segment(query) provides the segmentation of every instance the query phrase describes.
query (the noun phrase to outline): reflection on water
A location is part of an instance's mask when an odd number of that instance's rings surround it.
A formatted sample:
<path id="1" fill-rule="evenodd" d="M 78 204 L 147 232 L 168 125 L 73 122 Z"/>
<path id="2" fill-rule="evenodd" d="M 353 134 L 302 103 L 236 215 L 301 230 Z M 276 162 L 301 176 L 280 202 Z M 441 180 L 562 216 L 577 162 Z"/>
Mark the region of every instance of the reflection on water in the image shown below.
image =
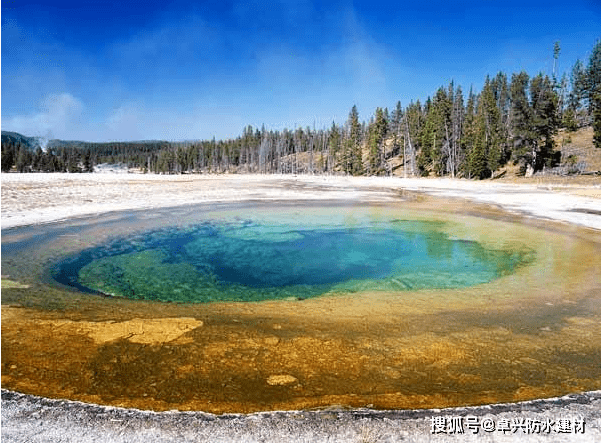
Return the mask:
<path id="1" fill-rule="evenodd" d="M 55 277 L 58 281 L 84 290 L 88 288 L 105 293 L 132 298 L 184 302 L 202 302 L 226 300 L 251 301 L 288 298 L 305 298 L 328 293 L 367 291 L 395 291 L 434 288 L 456 288 L 477 285 L 511 273 L 517 266 L 531 260 L 524 252 L 486 249 L 476 242 L 453 240 L 439 231 L 440 223 L 396 220 L 375 222 L 371 220 L 347 226 L 343 223 L 318 226 L 299 223 L 239 221 L 235 223 L 209 222 L 186 228 L 169 228 L 121 239 L 86 251 L 61 263 Z"/>

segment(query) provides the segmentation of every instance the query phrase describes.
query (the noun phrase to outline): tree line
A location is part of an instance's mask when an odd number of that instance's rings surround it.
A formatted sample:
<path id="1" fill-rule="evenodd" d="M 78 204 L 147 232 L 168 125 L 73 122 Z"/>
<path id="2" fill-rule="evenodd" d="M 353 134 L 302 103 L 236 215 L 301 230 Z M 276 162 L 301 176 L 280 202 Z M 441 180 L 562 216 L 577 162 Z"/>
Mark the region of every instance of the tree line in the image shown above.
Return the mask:
<path id="1" fill-rule="evenodd" d="M 601 148 L 601 40 L 594 47 L 587 63 L 577 61 L 568 75 L 556 78 L 554 65 L 552 76 L 541 74 L 531 77 L 525 72 L 513 73 L 511 77 L 501 72 L 495 76 L 486 78 L 481 91 L 468 90 L 467 94 L 453 82 L 439 89 L 423 103 L 418 100 L 403 107 L 399 101 L 393 111 L 379 107 L 367 122 L 360 120 L 356 106 L 352 107 L 346 122 L 321 129 L 307 127 L 277 131 L 247 126 L 236 139 L 176 143 L 163 141 L 91 143 L 55 141 L 45 149 L 28 147 L 22 140 L 2 136 L 2 171 L 85 172 L 92 171 L 96 163 L 123 163 L 129 167 L 157 173 L 218 173 L 222 172 L 338 174 L 359 175 L 390 175 L 400 167 L 406 176 L 423 176 L 432 175 L 483 179 L 491 177 L 508 163 L 519 165 L 521 173 L 530 174 L 558 164 L 561 160 L 559 152 L 555 150 L 554 137 L 561 127 L 570 132 L 584 126 L 593 126 L 595 148 Z M 561 49 L 556 42 L 553 57 L 557 60 Z"/>

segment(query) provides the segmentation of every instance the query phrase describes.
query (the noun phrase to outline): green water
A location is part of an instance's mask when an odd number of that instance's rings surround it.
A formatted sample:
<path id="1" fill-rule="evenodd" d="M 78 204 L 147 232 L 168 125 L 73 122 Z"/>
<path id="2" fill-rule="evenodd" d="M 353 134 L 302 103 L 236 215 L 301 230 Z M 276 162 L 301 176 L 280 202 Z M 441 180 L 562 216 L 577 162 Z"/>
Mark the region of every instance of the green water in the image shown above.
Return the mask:
<path id="1" fill-rule="evenodd" d="M 178 302 L 255 301 L 271 299 L 301 299 L 328 294 L 368 291 L 402 291 L 435 288 L 458 288 L 482 284 L 511 273 L 519 266 L 529 260 L 528 254 L 519 251 L 489 250 L 474 242 L 451 239 L 441 231 L 441 223 L 405 220 L 377 221 L 371 220 L 355 221 L 350 225 L 341 220 L 325 224 L 296 221 L 246 221 L 212 222 L 179 229 L 171 228 L 122 239 L 83 253 L 78 259 L 67 262 L 60 268 L 59 275 L 70 273 L 77 276 L 76 285 L 105 293 L 129 298 Z"/>

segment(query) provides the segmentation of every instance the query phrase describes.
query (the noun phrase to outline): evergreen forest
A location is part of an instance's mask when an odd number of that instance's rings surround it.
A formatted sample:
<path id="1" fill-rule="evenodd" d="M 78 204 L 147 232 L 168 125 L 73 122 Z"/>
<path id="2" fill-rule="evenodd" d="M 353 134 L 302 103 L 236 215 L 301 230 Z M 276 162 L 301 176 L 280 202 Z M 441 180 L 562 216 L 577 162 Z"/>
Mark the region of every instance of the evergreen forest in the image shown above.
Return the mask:
<path id="1" fill-rule="evenodd" d="M 318 129 L 310 127 L 278 130 L 248 127 L 236 139 L 186 142 L 151 141 L 94 143 L 56 140 L 41 144 L 39 139 L 2 131 L 1 166 L 2 172 L 92 172 L 95 164 L 118 163 L 147 172 L 175 174 L 236 172 L 241 173 L 388 175 L 402 171 L 405 176 L 444 176 L 480 179 L 493 177 L 506 164 L 518 165 L 520 174 L 530 175 L 559 165 L 562 160 L 554 141 L 559 129 L 568 132 L 589 126 L 593 126 L 593 145 L 601 150 L 601 41 L 597 41 L 587 62 L 577 61 L 569 73 L 557 79 L 554 66 L 551 76 L 540 73 L 534 76 L 521 72 L 509 75 L 502 72 L 486 78 L 480 91 L 465 91 L 453 82 L 440 88 L 423 102 L 397 103 L 394 109 L 377 108 L 367 121 L 362 121 L 354 105 L 345 123 L 332 122 L 330 127 Z M 553 53 L 554 63 L 560 55 L 560 45 L 556 42 Z"/>

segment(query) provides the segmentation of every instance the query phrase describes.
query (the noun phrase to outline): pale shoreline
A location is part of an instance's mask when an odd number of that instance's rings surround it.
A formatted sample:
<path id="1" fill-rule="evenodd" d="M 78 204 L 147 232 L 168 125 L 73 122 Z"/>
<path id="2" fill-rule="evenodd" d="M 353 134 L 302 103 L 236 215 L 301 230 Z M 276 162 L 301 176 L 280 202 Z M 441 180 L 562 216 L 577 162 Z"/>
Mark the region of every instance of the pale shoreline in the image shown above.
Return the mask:
<path id="1" fill-rule="evenodd" d="M 459 198 L 479 203 L 492 204 L 506 211 L 542 219 L 548 219 L 601 230 L 601 184 L 587 185 L 516 184 L 504 182 L 478 181 L 458 179 L 336 176 L 232 174 L 214 175 L 169 175 L 104 173 L 100 174 L 36 173 L 28 174 L 6 173 L 1 175 L 2 195 L 2 228 L 39 224 L 116 211 L 148 209 L 203 203 L 230 203 L 250 201 L 341 200 L 358 203 L 365 202 L 391 202 L 397 200 L 401 191 L 421 192 L 443 198 Z"/>
<path id="2" fill-rule="evenodd" d="M 596 443 L 601 436 L 600 420 L 598 414 L 601 403 L 601 391 L 597 391 L 518 403 L 442 409 L 416 410 L 380 410 L 360 409 L 352 410 L 336 408 L 325 410 L 274 411 L 250 414 L 229 414 L 222 416 L 200 412 L 182 412 L 176 411 L 158 412 L 102 406 L 67 400 L 55 400 L 2 390 L 2 439 L 11 442 L 44 442 L 65 441 L 86 443 L 92 441 L 131 443 L 152 441 L 167 442 L 238 442 L 245 443 L 273 441 L 278 442 L 320 442 L 329 441 L 353 443 L 410 441 L 415 442 L 516 442 L 521 441 L 546 443 L 563 441 Z M 446 422 L 468 415 L 479 422 L 489 420 L 496 424 L 505 419 L 510 426 L 525 420 L 544 422 L 550 419 L 554 424 L 553 431 L 528 433 L 521 430 L 514 432 L 471 430 L 464 424 L 461 432 L 436 433 L 432 432 L 432 422 L 437 417 L 443 417 Z M 557 433 L 556 420 L 579 420 L 585 424 L 582 432 Z"/>

